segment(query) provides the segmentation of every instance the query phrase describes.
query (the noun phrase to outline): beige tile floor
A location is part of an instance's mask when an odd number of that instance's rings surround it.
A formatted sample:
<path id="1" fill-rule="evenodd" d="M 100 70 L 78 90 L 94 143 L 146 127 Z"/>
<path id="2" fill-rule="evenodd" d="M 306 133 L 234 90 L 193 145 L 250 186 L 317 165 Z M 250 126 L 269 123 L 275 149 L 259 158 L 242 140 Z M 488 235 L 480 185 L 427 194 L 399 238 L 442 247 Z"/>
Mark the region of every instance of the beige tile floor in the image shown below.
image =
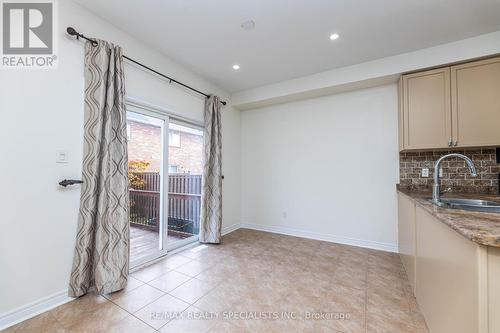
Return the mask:
<path id="1" fill-rule="evenodd" d="M 428 332 L 424 319 L 420 313 L 399 258 L 396 254 L 300 238 L 240 229 L 224 237 L 222 245 L 202 246 L 174 255 L 132 274 L 127 289 L 107 296 L 88 295 L 54 309 L 10 328 L 5 332 L 156 332 L 267 332 L 382 332 L 387 333 Z"/>

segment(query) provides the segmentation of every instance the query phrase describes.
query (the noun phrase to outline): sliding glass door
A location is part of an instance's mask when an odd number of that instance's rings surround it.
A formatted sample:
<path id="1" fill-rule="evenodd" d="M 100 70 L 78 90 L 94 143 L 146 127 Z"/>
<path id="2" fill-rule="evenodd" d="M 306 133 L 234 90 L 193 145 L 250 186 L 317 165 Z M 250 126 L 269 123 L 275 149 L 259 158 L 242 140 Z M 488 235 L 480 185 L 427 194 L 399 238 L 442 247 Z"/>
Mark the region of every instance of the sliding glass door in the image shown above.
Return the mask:
<path id="1" fill-rule="evenodd" d="M 202 174 L 203 165 L 202 161 L 203 147 L 203 132 L 200 127 L 189 124 L 170 118 L 169 129 L 168 174 L 168 249 L 174 249 L 194 241 L 198 240 L 201 206 Z"/>
<path id="2" fill-rule="evenodd" d="M 135 106 L 127 105 L 127 123 L 130 211 L 130 245 L 131 267 L 135 267 L 164 255 L 171 250 L 198 240 L 201 205 L 203 133 L 201 127 L 171 118 L 166 114 Z"/>
<path id="3" fill-rule="evenodd" d="M 128 157 L 130 210 L 130 244 L 131 268 L 166 254 L 167 248 L 167 234 L 164 221 L 167 215 L 165 202 L 167 197 L 166 188 L 167 178 L 165 174 L 165 169 L 168 152 L 166 148 L 168 144 L 168 116 L 148 112 L 139 108 L 128 107 L 127 116 Z"/>

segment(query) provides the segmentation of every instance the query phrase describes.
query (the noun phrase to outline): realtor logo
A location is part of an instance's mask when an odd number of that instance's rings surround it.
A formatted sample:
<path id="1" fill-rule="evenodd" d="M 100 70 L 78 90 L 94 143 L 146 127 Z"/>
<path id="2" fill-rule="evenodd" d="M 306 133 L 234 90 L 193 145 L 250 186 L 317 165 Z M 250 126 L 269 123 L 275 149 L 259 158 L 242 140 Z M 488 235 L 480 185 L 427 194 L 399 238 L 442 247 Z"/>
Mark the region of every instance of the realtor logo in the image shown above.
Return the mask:
<path id="1" fill-rule="evenodd" d="M 55 48 L 54 27 L 54 1 L 25 2 L 3 0 L 2 3 L 2 59 L 1 63 L 3 68 L 55 68 L 57 57 L 54 52 Z"/>

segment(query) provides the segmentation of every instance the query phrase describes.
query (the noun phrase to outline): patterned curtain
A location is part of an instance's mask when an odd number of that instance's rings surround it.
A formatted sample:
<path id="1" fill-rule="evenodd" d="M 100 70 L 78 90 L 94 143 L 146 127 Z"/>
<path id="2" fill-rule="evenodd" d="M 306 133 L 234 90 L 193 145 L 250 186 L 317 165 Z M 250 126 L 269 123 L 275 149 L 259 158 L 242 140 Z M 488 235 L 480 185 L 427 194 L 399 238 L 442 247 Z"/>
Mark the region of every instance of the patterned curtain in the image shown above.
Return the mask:
<path id="1" fill-rule="evenodd" d="M 128 167 L 124 79 L 122 51 L 120 47 L 104 41 L 98 41 L 98 45 L 94 46 L 88 41 L 85 46 L 85 95 L 84 118 L 84 152 L 82 178 L 83 179 L 78 226 L 72 271 L 69 286 L 69 296 L 77 297 L 85 294 L 93 289 L 101 295 L 125 288 L 127 282 L 129 267 L 129 230 L 128 211 L 129 207 L 128 186 Z"/>
<path id="2" fill-rule="evenodd" d="M 219 98 L 215 96 L 210 96 L 206 101 L 205 105 L 204 120 L 204 165 L 203 176 L 202 205 L 201 212 L 200 233 L 199 237 L 201 243 L 220 243 L 221 239 L 222 211 L 222 154 L 221 111 L 221 104 Z"/>

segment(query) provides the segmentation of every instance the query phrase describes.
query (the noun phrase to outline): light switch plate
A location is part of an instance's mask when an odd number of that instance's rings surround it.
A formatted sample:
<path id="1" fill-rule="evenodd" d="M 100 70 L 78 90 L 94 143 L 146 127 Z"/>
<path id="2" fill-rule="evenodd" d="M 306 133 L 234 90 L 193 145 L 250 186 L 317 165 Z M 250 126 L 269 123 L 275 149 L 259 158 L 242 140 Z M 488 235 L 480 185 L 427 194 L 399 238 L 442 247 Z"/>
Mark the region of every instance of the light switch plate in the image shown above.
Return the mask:
<path id="1" fill-rule="evenodd" d="M 68 155 L 67 151 L 59 150 L 57 151 L 56 152 L 56 163 L 68 163 Z"/>
<path id="2" fill-rule="evenodd" d="M 429 177 L 429 169 L 427 168 L 422 168 L 421 176 L 425 178 Z"/>

